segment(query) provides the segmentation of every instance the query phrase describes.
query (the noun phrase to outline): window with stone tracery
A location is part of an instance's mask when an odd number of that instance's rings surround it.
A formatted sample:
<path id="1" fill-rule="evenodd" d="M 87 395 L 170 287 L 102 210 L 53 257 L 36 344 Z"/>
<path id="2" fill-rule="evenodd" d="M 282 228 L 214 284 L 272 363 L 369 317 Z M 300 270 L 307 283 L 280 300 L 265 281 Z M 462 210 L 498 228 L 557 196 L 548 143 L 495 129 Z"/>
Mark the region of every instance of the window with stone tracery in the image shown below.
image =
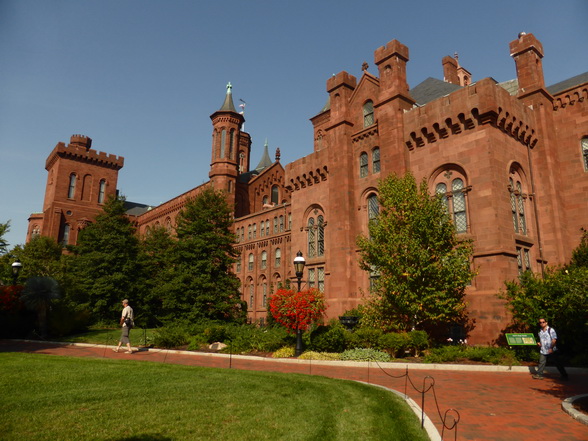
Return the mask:
<path id="1" fill-rule="evenodd" d="M 522 179 L 520 174 L 516 169 L 512 169 L 509 178 L 509 183 L 508 187 L 510 199 L 511 211 L 513 226 L 515 233 L 523 235 L 527 235 L 527 224 L 525 208 L 527 195 L 523 188 Z"/>
<path id="2" fill-rule="evenodd" d="M 456 170 L 448 169 L 443 173 L 439 174 L 436 180 L 435 193 L 440 196 L 446 211 L 450 216 L 454 224 L 457 233 L 465 233 L 468 229 L 467 206 L 466 196 L 468 189 L 465 183 L 465 176 Z"/>
<path id="3" fill-rule="evenodd" d="M 367 153 L 363 152 L 362 152 L 359 159 L 360 175 L 361 178 L 366 177 L 368 174 L 368 157 Z"/>
<path id="4" fill-rule="evenodd" d="M 324 230 L 325 226 L 324 218 L 323 214 L 319 214 L 319 210 L 314 210 L 314 215 L 309 217 L 307 221 L 307 233 L 308 253 L 308 257 L 312 258 L 316 257 L 320 257 L 324 255 L 325 247 L 325 234 Z"/>
<path id="5" fill-rule="evenodd" d="M 375 121 L 374 116 L 374 109 L 373 102 L 370 100 L 363 105 L 363 116 L 364 128 L 373 125 Z"/>
<path id="6" fill-rule="evenodd" d="M 583 162 L 585 171 L 588 172 L 588 137 L 584 137 L 581 142 L 582 152 Z"/>

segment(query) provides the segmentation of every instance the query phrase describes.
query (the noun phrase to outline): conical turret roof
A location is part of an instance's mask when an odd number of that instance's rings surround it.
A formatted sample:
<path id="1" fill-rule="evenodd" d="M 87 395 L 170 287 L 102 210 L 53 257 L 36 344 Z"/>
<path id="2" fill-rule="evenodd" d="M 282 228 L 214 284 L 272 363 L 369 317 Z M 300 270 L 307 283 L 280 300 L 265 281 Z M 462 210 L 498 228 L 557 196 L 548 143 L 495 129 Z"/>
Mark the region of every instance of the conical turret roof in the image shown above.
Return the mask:
<path id="1" fill-rule="evenodd" d="M 233 102 L 232 95 L 232 86 L 230 82 L 227 85 L 227 90 L 224 102 L 219 111 L 226 111 L 237 112 Z"/>
<path id="2" fill-rule="evenodd" d="M 270 158 L 268 151 L 268 144 L 267 137 L 264 145 L 264 149 L 261 160 L 255 169 L 257 172 L 261 172 L 264 169 L 272 165 L 273 163 Z"/>

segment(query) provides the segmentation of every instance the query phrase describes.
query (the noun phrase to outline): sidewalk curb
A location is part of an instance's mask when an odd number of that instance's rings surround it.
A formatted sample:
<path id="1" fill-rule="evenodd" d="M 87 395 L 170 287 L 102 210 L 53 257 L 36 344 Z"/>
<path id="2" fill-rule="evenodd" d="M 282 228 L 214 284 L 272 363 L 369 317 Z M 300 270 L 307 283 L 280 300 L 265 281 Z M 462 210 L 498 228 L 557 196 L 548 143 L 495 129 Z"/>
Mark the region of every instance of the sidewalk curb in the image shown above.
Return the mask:
<path id="1" fill-rule="evenodd" d="M 580 412 L 573 407 L 573 402 L 581 398 L 588 397 L 588 394 L 582 394 L 571 397 L 567 398 L 562 402 L 562 409 L 567 413 L 573 418 L 578 421 L 588 426 L 588 416 Z"/>

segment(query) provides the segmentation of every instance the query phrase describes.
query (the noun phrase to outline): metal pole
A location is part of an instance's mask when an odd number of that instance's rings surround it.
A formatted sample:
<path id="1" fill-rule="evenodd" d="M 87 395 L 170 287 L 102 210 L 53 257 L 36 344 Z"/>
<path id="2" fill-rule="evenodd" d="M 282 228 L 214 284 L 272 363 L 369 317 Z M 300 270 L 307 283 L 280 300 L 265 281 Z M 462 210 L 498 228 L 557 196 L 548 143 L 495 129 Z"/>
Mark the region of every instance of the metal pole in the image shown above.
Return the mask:
<path id="1" fill-rule="evenodd" d="M 302 344 L 302 332 L 300 328 L 299 327 L 298 321 L 297 319 L 296 328 L 296 341 L 295 356 L 297 357 L 301 355 L 303 351 Z M 298 293 L 300 293 L 301 289 L 301 276 L 297 276 Z"/>

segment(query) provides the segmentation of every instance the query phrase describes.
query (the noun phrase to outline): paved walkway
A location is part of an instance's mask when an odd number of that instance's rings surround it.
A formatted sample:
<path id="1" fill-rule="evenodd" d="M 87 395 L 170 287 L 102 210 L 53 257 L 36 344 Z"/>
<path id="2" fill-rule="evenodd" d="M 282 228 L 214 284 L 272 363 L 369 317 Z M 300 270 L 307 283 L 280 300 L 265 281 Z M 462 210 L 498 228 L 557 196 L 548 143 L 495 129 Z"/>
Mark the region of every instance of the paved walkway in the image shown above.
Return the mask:
<path id="1" fill-rule="evenodd" d="M 429 384 L 428 375 L 434 378 L 434 396 L 431 391 L 425 395 L 424 409 L 441 434 L 442 428 L 441 419 L 434 404 L 436 400 L 443 415 L 451 407 L 459 412 L 460 418 L 456 437 L 455 431 L 445 432 L 444 440 L 528 441 L 588 441 L 588 427 L 574 419 L 562 410 L 562 401 L 568 397 L 588 393 L 588 370 L 569 369 L 570 381 L 560 382 L 556 373 L 541 380 L 533 380 L 527 368 L 515 367 L 510 370 L 506 367 L 479 366 L 415 365 L 408 364 L 408 377 L 415 386 L 422 389 L 424 383 Z M 78 357 L 97 357 L 147 361 L 198 366 L 320 375 L 336 378 L 355 380 L 381 385 L 405 393 L 407 364 L 384 363 L 381 367 L 373 363 L 324 362 L 303 360 L 281 360 L 253 357 L 160 350 L 141 350 L 133 354 L 113 353 L 112 346 L 96 345 L 69 345 L 65 344 L 0 340 L 0 352 L 26 352 Z M 407 393 L 418 405 L 422 406 L 421 396 L 408 383 Z"/>

